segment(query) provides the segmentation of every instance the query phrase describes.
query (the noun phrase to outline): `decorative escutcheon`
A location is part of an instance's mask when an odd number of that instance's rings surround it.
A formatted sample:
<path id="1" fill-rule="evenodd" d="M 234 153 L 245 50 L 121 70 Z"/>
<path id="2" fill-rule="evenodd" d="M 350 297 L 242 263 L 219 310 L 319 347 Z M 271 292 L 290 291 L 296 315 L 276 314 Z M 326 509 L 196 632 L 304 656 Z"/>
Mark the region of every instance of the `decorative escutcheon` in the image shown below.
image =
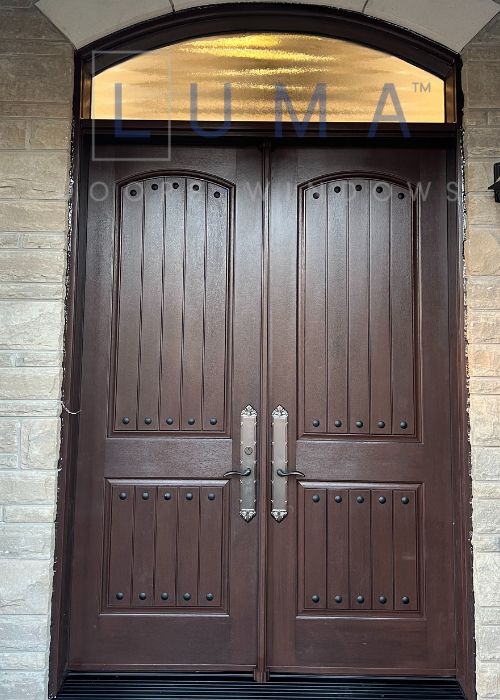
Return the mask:
<path id="1" fill-rule="evenodd" d="M 251 521 L 256 515 L 256 468 L 257 412 L 250 404 L 241 411 L 240 458 L 241 471 L 244 473 L 251 471 L 247 476 L 241 476 L 240 481 L 240 516 L 247 522 Z"/>
<path id="2" fill-rule="evenodd" d="M 271 515 L 277 522 L 281 522 L 287 515 L 288 478 L 279 474 L 286 474 L 288 465 L 287 448 L 288 426 L 288 412 L 279 404 L 272 413 L 272 473 L 271 492 L 272 504 Z"/>

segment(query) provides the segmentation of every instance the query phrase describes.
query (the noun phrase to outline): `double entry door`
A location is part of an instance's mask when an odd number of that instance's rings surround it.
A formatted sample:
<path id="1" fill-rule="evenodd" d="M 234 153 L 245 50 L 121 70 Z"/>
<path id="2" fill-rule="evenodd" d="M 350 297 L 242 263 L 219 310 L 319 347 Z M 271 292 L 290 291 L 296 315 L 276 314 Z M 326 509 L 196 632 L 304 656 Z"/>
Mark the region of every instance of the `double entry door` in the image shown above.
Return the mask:
<path id="1" fill-rule="evenodd" d="M 431 149 L 174 147 L 169 161 L 163 147 L 101 147 L 90 166 L 86 227 L 83 356 L 71 599 L 70 669 L 93 671 L 254 671 L 261 680 L 267 672 L 453 675 L 455 670 L 453 516 L 451 455 L 446 151 Z"/>

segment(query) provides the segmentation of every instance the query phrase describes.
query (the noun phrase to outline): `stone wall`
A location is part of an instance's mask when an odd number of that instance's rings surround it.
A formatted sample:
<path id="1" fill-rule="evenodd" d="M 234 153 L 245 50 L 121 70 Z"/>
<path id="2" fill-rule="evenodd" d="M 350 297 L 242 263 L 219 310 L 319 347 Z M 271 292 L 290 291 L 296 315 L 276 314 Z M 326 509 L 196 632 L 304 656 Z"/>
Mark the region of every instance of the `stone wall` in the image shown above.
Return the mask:
<path id="1" fill-rule="evenodd" d="M 0 699 L 5 700 L 42 700 L 46 698 L 49 638 L 49 616 L 53 562 L 53 545 L 58 451 L 65 284 L 66 244 L 68 224 L 68 181 L 73 82 L 73 48 L 33 6 L 32 0 L 0 0 Z"/>
<path id="2" fill-rule="evenodd" d="M 496 19 L 469 44 L 463 54 L 464 64 L 466 183 L 466 239 L 465 246 L 466 268 L 468 359 L 470 382 L 470 414 L 472 453 L 474 580 L 476 608 L 477 685 L 479 698 L 500 699 L 500 208 L 487 188 L 493 182 L 493 164 L 500 161 L 500 19 Z"/>

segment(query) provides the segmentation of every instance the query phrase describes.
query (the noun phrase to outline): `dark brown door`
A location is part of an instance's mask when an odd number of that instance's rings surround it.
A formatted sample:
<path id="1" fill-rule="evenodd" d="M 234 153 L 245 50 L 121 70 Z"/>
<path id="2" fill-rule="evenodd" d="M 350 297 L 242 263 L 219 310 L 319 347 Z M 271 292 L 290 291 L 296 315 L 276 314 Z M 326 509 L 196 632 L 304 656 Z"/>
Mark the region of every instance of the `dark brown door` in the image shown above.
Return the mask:
<path id="1" fill-rule="evenodd" d="M 167 668 L 222 670 L 230 668 L 252 669 L 256 665 L 257 549 L 257 520 L 246 521 L 239 515 L 240 479 L 222 476 L 240 461 L 240 412 L 248 405 L 260 410 L 261 239 L 262 225 L 249 192 L 261 192 L 261 157 L 258 149 L 176 148 L 168 163 L 166 149 L 132 148 L 122 149 L 101 148 L 90 170 L 89 183 L 80 443 L 78 460 L 70 648 L 70 668 L 84 670 L 146 670 Z"/>
<path id="2" fill-rule="evenodd" d="M 288 414 L 288 468 L 306 475 L 288 477 L 288 515 L 279 523 L 270 518 L 269 667 L 276 671 L 366 674 L 452 674 L 455 667 L 454 635 L 453 514 L 450 444 L 450 419 L 446 153 L 432 150 L 323 149 L 276 149 L 272 158 L 269 295 L 270 411 L 280 404 Z"/>
<path id="3" fill-rule="evenodd" d="M 139 160 L 165 157 L 167 151 L 153 147 L 103 148 L 90 168 L 89 181 L 81 424 L 77 477 L 70 658 L 73 670 L 261 670 L 342 674 L 453 674 L 455 669 L 450 404 L 446 152 L 414 149 L 272 148 L 264 168 L 260 148 L 175 147 L 169 163 Z"/>

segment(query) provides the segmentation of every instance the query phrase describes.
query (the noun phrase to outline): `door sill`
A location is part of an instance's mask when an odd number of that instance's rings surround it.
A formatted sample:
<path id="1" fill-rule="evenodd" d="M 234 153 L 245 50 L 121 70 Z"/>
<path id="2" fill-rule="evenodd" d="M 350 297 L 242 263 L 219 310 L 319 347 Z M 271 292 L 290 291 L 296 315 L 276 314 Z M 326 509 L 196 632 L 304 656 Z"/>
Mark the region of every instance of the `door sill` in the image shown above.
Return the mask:
<path id="1" fill-rule="evenodd" d="M 440 700 L 466 700 L 461 688 L 456 679 L 416 677 L 387 678 L 381 677 L 362 678 L 273 675 L 268 684 L 257 684 L 247 674 L 164 674 L 148 673 L 138 674 L 72 673 L 67 676 L 56 700 L 108 700 L 113 697 L 123 700 L 161 700 L 165 699 L 188 700 L 235 700 L 259 698 L 266 700 L 277 698 L 308 700 Z"/>

